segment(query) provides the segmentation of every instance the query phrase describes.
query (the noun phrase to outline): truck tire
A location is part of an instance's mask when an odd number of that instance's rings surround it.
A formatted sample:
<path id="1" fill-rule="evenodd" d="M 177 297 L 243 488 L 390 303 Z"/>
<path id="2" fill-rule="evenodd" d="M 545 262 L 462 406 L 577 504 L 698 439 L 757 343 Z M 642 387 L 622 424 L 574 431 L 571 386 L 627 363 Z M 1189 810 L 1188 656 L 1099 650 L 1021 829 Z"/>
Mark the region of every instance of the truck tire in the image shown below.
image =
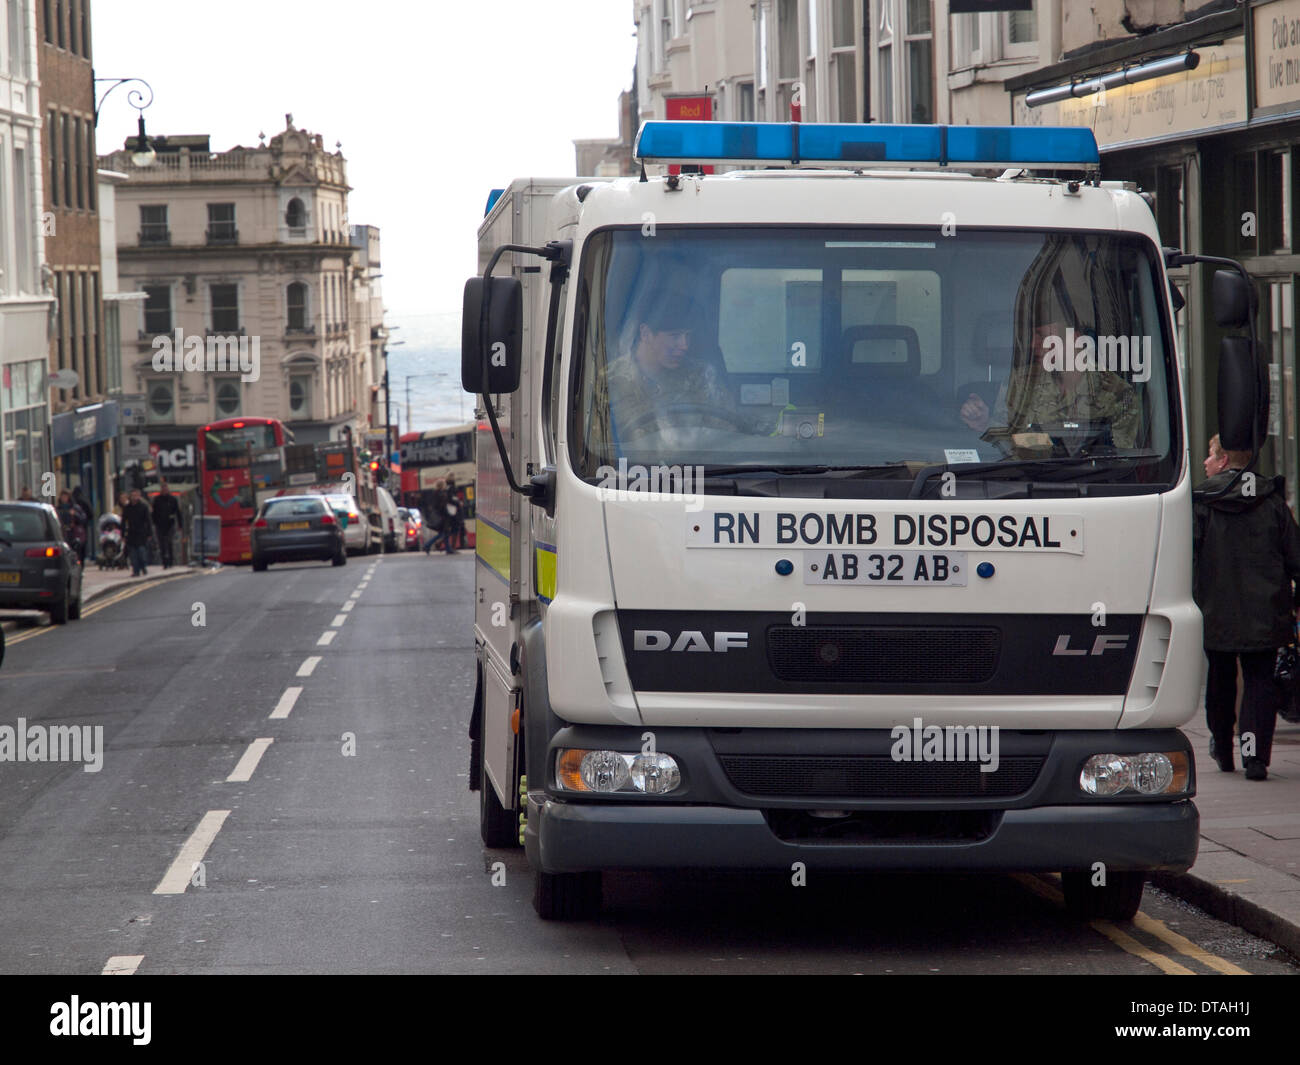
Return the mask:
<path id="1" fill-rule="evenodd" d="M 1109 920 L 1131 920 L 1139 909 L 1147 875 L 1143 872 L 1108 872 L 1105 886 L 1093 886 L 1092 873 L 1087 871 L 1062 872 L 1062 885 L 1067 910 L 1072 916 L 1084 920 L 1104 919 Z"/>
<path id="2" fill-rule="evenodd" d="M 480 800 L 480 832 L 483 844 L 487 847 L 495 849 L 511 849 L 519 847 L 517 814 L 511 808 L 503 807 L 496 797 L 496 793 L 486 772 L 481 772 L 479 784 Z"/>
<path id="3" fill-rule="evenodd" d="M 538 915 L 543 920 L 567 921 L 588 919 L 597 915 L 601 907 L 601 875 L 600 871 L 592 872 L 549 874 L 539 870 L 535 874 L 533 905 Z"/>

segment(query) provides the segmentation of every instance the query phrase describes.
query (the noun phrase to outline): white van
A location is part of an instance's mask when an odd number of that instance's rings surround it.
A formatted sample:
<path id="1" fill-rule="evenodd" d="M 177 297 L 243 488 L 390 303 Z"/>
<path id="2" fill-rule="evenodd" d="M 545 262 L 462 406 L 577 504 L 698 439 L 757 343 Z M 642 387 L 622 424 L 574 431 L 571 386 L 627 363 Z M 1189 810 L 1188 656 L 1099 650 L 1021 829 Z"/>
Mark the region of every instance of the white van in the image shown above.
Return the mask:
<path id="1" fill-rule="evenodd" d="M 390 493 L 382 487 L 377 487 L 376 492 L 379 503 L 379 511 L 381 522 L 383 550 L 387 552 L 395 552 L 399 550 L 405 537 L 405 522 L 399 514 L 399 509 Z"/>

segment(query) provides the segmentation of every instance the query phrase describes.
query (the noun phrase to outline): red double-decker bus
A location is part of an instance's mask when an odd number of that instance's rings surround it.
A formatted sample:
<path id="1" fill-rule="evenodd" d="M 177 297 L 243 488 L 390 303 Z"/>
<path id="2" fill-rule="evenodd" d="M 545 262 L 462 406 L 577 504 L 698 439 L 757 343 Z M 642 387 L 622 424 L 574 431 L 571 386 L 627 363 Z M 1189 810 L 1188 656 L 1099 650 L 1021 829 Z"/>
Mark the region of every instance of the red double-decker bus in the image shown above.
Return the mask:
<path id="1" fill-rule="evenodd" d="M 205 425 L 198 430 L 197 441 L 201 515 L 221 517 L 219 562 L 251 562 L 251 522 L 261 501 L 285 487 L 284 447 L 293 441 L 292 433 L 278 420 L 269 418 L 242 417 L 222 420 Z"/>
<path id="2" fill-rule="evenodd" d="M 423 512 L 431 509 L 435 486 L 454 476 L 456 487 L 456 501 L 465 528 L 466 546 L 474 546 L 476 529 L 475 516 L 476 468 L 475 457 L 475 422 L 460 425 L 404 434 L 399 439 L 401 497 L 403 505 L 419 507 Z"/>

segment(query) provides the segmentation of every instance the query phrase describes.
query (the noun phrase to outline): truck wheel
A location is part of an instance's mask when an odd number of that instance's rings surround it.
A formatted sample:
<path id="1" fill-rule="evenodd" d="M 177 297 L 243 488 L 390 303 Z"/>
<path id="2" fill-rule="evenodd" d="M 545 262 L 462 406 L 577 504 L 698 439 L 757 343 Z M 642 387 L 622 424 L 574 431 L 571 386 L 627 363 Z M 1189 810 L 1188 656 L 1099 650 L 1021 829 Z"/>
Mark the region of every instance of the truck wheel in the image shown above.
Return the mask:
<path id="1" fill-rule="evenodd" d="M 544 920 L 566 921 L 587 919 L 597 915 L 601 907 L 601 872 L 592 872 L 552 874 L 536 871 L 533 903 L 538 916 Z"/>
<path id="2" fill-rule="evenodd" d="M 518 825 L 517 816 L 513 810 L 502 806 L 498 800 L 491 782 L 486 772 L 481 772 L 479 784 L 480 802 L 480 832 L 483 844 L 489 848 L 502 849 L 518 847 Z"/>
<path id="3" fill-rule="evenodd" d="M 1131 920 L 1139 909 L 1147 875 L 1143 872 L 1108 872 L 1105 886 L 1093 886 L 1091 873 L 1086 870 L 1061 873 L 1066 907 L 1071 916 L 1084 920 L 1102 919 L 1115 920 Z"/>

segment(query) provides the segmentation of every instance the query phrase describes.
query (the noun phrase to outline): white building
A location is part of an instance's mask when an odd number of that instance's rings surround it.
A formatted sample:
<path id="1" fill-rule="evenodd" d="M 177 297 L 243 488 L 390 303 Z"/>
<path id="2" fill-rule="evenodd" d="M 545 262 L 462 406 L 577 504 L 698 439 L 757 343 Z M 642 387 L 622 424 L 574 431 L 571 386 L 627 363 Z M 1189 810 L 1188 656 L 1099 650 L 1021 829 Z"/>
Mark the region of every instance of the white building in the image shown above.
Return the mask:
<path id="1" fill-rule="evenodd" d="M 54 301 L 43 276 L 42 204 L 43 198 L 40 138 L 42 126 L 37 74 L 36 8 L 34 0 L 4 0 L 0 31 L 0 444 L 4 460 L 0 462 L 0 498 L 14 498 L 26 487 L 40 498 L 42 474 L 48 470 L 48 378 L 49 320 Z"/>
<path id="2" fill-rule="evenodd" d="M 708 95 L 714 120 L 790 121 L 792 103 L 800 103 L 802 121 L 973 124 L 1010 124 L 1012 104 L 1002 82 L 1059 59 L 1062 31 L 1062 4 L 1034 0 L 1031 10 L 951 14 L 945 0 L 632 0 L 638 35 L 636 96 L 638 122 L 669 117 L 667 103 L 673 96 Z"/>

